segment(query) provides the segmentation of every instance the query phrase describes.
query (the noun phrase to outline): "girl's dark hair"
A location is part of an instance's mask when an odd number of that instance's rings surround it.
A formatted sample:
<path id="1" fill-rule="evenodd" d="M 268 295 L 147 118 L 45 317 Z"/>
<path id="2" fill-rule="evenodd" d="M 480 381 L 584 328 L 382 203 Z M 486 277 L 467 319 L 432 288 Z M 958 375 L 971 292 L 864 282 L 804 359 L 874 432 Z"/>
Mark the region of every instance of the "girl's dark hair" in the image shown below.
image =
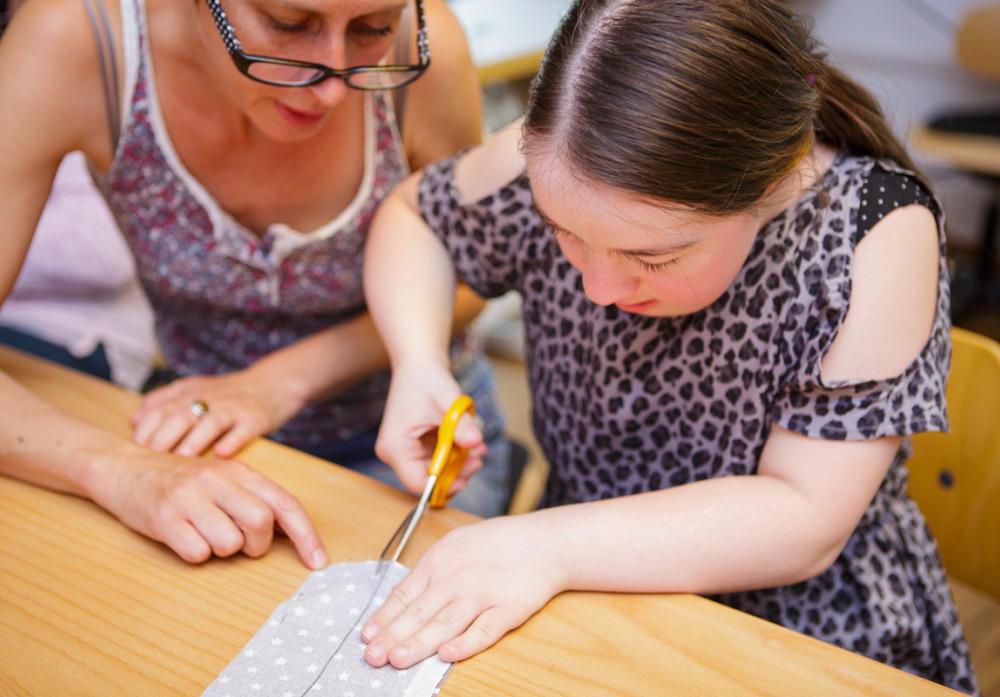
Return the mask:
<path id="1" fill-rule="evenodd" d="M 891 159 L 908 168 L 914 166 L 889 127 L 874 97 L 828 63 L 805 22 L 777 0 L 576 0 L 550 43 L 531 91 L 522 141 L 527 154 L 541 149 L 555 154 L 581 178 L 646 197 L 670 202 L 713 214 L 737 213 L 753 207 L 762 199 L 768 187 L 793 170 L 817 139 L 850 153 Z"/>

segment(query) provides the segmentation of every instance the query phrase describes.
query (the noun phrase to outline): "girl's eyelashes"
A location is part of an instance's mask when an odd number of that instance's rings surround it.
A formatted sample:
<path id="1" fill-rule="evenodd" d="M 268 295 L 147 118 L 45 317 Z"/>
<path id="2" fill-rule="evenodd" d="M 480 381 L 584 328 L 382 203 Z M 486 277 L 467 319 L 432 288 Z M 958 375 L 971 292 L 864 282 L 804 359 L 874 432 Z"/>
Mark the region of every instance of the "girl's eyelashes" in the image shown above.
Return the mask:
<path id="1" fill-rule="evenodd" d="M 664 270 L 669 267 L 674 265 L 677 263 L 677 259 L 672 259 L 662 262 L 658 262 L 654 263 L 637 258 L 633 260 L 645 270 L 649 272 L 655 272 Z"/>
<path id="2" fill-rule="evenodd" d="M 634 263 L 647 272 L 653 272 L 662 271 L 677 264 L 679 260 L 678 258 L 672 258 L 664 261 L 656 262 L 648 261 L 634 255 L 619 251 L 617 255 L 630 262 Z M 555 235 L 565 243 L 575 244 L 579 241 L 573 233 L 549 223 Z"/>

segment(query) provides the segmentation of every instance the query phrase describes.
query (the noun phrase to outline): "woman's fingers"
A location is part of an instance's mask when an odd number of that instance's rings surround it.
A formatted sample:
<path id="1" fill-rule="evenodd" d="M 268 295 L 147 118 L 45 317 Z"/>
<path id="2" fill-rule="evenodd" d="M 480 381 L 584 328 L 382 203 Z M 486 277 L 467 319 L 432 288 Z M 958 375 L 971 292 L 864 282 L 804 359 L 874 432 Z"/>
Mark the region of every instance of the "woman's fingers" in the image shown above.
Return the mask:
<path id="1" fill-rule="evenodd" d="M 213 555 L 224 557 L 242 552 L 252 557 L 261 556 L 271 547 L 276 523 L 292 541 L 305 564 L 314 569 L 327 565 L 327 557 L 319 535 L 299 501 L 277 484 L 238 461 L 182 457 L 167 455 L 156 455 L 153 468 L 137 471 L 123 482 L 116 495 L 102 503 L 130 527 L 166 544 L 185 560 L 198 563 Z"/>
<path id="2" fill-rule="evenodd" d="M 328 565 L 328 559 L 319 534 L 305 510 L 294 496 L 270 480 L 251 470 L 255 479 L 246 485 L 252 493 L 267 505 L 271 518 L 271 524 L 267 527 L 270 535 L 274 530 L 274 522 L 278 525 L 283 534 L 291 540 L 304 563 L 312 569 L 319 569 Z M 263 548 L 265 552 L 271 541 L 269 537 Z"/>

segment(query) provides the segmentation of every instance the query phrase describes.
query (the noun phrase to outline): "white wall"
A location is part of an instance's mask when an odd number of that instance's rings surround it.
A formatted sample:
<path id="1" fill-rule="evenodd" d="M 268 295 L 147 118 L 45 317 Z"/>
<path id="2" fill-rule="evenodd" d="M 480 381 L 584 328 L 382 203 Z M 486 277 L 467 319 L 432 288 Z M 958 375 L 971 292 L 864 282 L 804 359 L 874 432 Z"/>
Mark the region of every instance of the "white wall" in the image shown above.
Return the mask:
<path id="1" fill-rule="evenodd" d="M 880 100 L 894 129 L 903 139 L 912 126 L 945 111 L 988 105 L 1000 112 L 1000 84 L 974 77 L 964 72 L 954 56 L 954 30 L 965 11 L 984 0 L 799 0 L 799 9 L 814 18 L 816 35 L 829 47 L 832 62 L 870 89 Z M 944 204 L 952 237 L 958 239 L 978 238 L 987 187 L 978 181 L 924 158 L 914 149 L 913 154 L 929 176 Z"/>

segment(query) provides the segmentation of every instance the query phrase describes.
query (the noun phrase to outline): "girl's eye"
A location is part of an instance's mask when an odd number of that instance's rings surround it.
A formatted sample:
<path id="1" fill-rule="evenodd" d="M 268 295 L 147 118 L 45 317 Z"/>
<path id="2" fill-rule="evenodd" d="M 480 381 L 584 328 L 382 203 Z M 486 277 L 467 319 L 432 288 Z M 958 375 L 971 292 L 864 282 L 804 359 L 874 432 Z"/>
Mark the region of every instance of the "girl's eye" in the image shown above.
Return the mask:
<path id="1" fill-rule="evenodd" d="M 649 272 L 654 272 L 661 271 L 676 264 L 678 260 L 674 259 L 655 263 L 642 260 L 643 259 L 636 259 L 635 261 L 645 270 Z"/>

